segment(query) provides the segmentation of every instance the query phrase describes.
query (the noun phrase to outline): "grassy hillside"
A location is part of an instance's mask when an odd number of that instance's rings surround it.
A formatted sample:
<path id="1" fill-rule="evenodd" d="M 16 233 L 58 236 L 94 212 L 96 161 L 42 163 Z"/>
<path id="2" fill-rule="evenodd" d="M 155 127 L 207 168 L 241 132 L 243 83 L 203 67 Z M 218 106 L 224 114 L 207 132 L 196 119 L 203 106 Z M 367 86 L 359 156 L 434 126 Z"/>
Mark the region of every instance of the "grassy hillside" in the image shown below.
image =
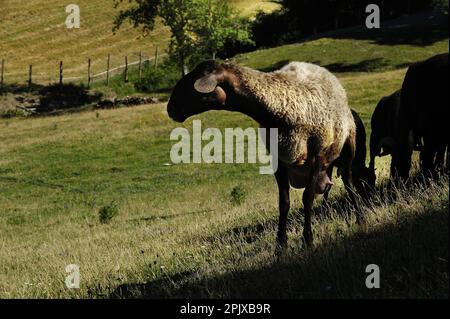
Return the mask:
<path id="1" fill-rule="evenodd" d="M 278 263 L 273 257 L 278 211 L 276 184 L 272 176 L 258 175 L 258 165 L 200 164 L 170 165 L 169 151 L 174 143 L 168 139 L 171 130 L 180 125 L 168 119 L 164 104 L 131 108 L 95 111 L 53 117 L 0 119 L 0 298 L 20 297 L 271 297 L 308 298 L 448 297 L 448 232 L 449 192 L 448 175 L 428 185 L 416 184 L 395 190 L 393 197 L 385 188 L 389 165 L 388 157 L 377 161 L 379 195 L 364 207 L 370 225 L 367 233 L 362 233 L 346 213 L 350 212 L 340 180 L 335 183 L 329 205 L 322 206 L 321 199 L 317 200 L 314 221 L 315 247 L 308 250 L 300 243 L 302 228 L 301 191 L 292 191 L 292 208 L 289 227 L 289 253 Z M 254 52 L 236 57 L 239 63 L 263 70 L 272 70 L 292 59 L 320 63 L 336 73 L 347 90 L 350 105 L 360 113 L 370 134 L 370 117 L 378 100 L 400 87 L 408 64 L 438 53 L 448 51 L 448 27 L 432 28 L 419 33 L 408 27 L 375 34 L 360 34 L 355 30 L 305 42 Z M 0 15 L 9 28 L 0 28 L 0 52 L 7 52 L 7 59 L 21 62 L 8 66 L 8 72 L 21 70 L 21 65 L 35 61 L 35 72 L 52 69 L 61 54 L 75 66 L 66 75 L 83 72 L 83 61 L 95 51 L 94 71 L 100 69 L 102 59 L 110 51 L 131 54 L 142 48 L 133 30 L 125 29 L 114 36 L 110 35 L 109 17 L 113 14 L 108 1 L 79 1 L 80 6 L 88 9 L 85 23 L 92 26 L 76 34 L 60 35 L 65 11 L 54 1 L 7 2 Z M 257 126 L 243 115 L 223 112 L 210 112 L 194 117 L 210 128 Z M 80 265 L 81 289 L 70 290 L 65 287 L 65 266 L 72 263 Z M 365 286 L 365 266 L 374 263 L 381 267 L 381 288 L 369 290 Z M 106 225 L 100 221 L 100 214 L 116 215 Z M 241 190 L 240 205 L 233 200 L 233 189 Z M 153 40 L 164 42 L 165 30 Z M 192 130 L 192 118 L 181 126 Z M 234 6 L 244 8 L 244 1 L 233 1 Z M 30 24 L 26 22 L 29 17 L 40 17 Z M 153 50 L 154 42 L 148 41 L 148 51 Z"/>
<path id="2" fill-rule="evenodd" d="M 301 191 L 293 191 L 291 219 L 289 230 L 289 254 L 278 264 L 273 257 L 277 216 L 277 190 L 273 176 L 258 175 L 258 165 L 201 164 L 169 165 L 170 131 L 177 126 L 166 115 L 165 104 L 81 113 L 56 117 L 0 120 L 0 244 L 0 297 L 313 297 L 448 297 L 448 176 L 426 187 L 418 186 L 398 190 L 397 197 L 381 196 L 364 208 L 370 222 L 369 233 L 361 233 L 352 219 L 346 218 L 342 212 L 348 212 L 340 180 L 332 190 L 331 207 L 318 208 L 314 220 L 315 248 L 306 251 L 300 242 L 302 226 Z M 346 88 L 351 106 L 361 114 L 370 133 L 369 116 L 379 98 L 396 90 L 401 84 L 405 71 L 405 64 L 448 49 L 448 39 L 441 39 L 425 46 L 375 43 L 361 39 L 351 40 L 328 38 L 306 43 L 259 51 L 238 57 L 242 63 L 267 70 L 287 60 L 317 61 L 334 69 Z M 242 115 L 223 112 L 210 112 L 196 117 L 209 127 L 256 126 L 252 121 Z M 381 290 L 367 290 L 364 285 L 366 264 L 377 263 L 382 271 Z M 82 287 L 78 290 L 69 290 L 64 286 L 65 266 L 74 263 L 80 265 Z M 388 158 L 377 162 L 378 186 L 382 189 L 388 174 Z M 236 187 L 244 192 L 242 204 L 233 204 L 231 192 Z M 108 225 L 99 221 L 99 212 L 114 212 L 118 212 Z M 192 119 L 182 125 L 191 130 Z"/>
<path id="3" fill-rule="evenodd" d="M 6 59 L 7 65 L 5 80 L 23 82 L 27 81 L 28 66 L 33 63 L 34 78 L 36 83 L 44 83 L 57 80 L 59 75 L 59 61 L 64 61 L 64 77 L 71 77 L 84 76 L 87 72 L 87 64 L 88 58 L 92 58 L 92 72 L 96 73 L 104 71 L 106 67 L 106 56 L 111 53 L 112 66 L 124 64 L 124 56 L 128 55 L 130 61 L 137 61 L 140 50 L 147 56 L 153 56 L 157 45 L 163 50 L 167 47 L 169 33 L 166 27 L 158 25 L 150 35 L 144 38 L 140 37 L 139 30 L 128 25 L 119 30 L 114 36 L 112 32 L 112 23 L 118 10 L 114 9 L 112 0 L 80 0 L 75 3 L 80 6 L 81 24 L 81 29 L 67 29 L 65 25 L 66 14 L 65 9 L 67 3 L 56 0 L 33 0 L 24 2 L 19 0 L 0 1 L 0 59 Z M 270 10 L 275 5 L 261 0 L 235 0 L 231 3 L 246 15 L 250 15 L 260 9 Z M 128 5 L 128 1 L 124 1 L 123 8 Z"/>

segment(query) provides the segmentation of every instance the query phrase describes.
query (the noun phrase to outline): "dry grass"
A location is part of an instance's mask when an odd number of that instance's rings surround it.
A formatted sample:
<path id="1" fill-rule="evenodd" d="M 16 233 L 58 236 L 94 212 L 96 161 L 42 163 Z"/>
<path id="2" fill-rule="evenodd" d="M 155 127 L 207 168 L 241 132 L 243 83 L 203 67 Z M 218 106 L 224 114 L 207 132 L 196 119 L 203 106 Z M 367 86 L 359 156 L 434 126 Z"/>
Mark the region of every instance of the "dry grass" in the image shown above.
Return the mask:
<path id="1" fill-rule="evenodd" d="M 330 209 L 326 218 L 317 216 L 314 222 L 317 250 L 306 253 L 299 243 L 301 231 L 301 191 L 293 191 L 293 217 L 289 233 L 289 255 L 278 265 L 273 258 L 277 210 L 277 190 L 272 176 L 259 176 L 255 165 L 184 165 L 166 166 L 170 147 L 169 134 L 174 125 L 165 115 L 165 105 L 159 105 L 76 114 L 45 118 L 0 120 L 0 187 L 2 191 L 0 210 L 0 296 L 4 298 L 17 297 L 53 298 L 58 297 L 222 297 L 226 296 L 295 297 L 394 297 L 406 293 L 402 286 L 411 282 L 403 278 L 398 284 L 390 275 L 383 283 L 385 289 L 375 293 L 361 288 L 361 263 L 371 261 L 392 269 L 392 276 L 397 276 L 396 266 L 415 274 L 422 267 L 426 273 L 425 279 L 434 278 L 439 283 L 432 287 L 438 296 L 444 295 L 441 264 L 446 266 L 445 245 L 433 251 L 424 240 L 424 246 L 402 246 L 406 254 L 421 261 L 415 265 L 398 259 L 400 247 L 393 244 L 391 236 L 404 221 L 408 225 L 416 219 L 448 218 L 448 183 L 446 178 L 428 187 L 418 187 L 401 192 L 397 202 L 376 202 L 366 209 L 371 224 L 368 236 L 360 233 L 353 220 L 341 215 L 340 210 Z M 232 125 L 254 125 L 249 120 L 238 114 L 207 113 L 199 117 L 210 126 L 222 128 Z M 65 266 L 71 263 L 79 264 L 81 271 L 81 289 L 69 290 L 64 286 Z M 118 202 L 118 214 L 107 224 L 102 224 L 98 217 L 99 210 L 113 202 Z M 344 249 L 361 256 L 357 264 L 352 263 L 345 268 L 337 267 Z M 232 204 L 230 193 L 237 184 L 248 194 L 241 205 Z M 411 285 L 410 296 L 425 297 L 432 292 L 431 288 L 424 291 L 419 289 L 424 282 L 419 275 L 416 287 Z M 400 242 L 416 238 L 417 226 L 400 231 Z M 388 249 L 384 255 L 375 254 L 364 244 L 368 240 Z M 422 262 L 431 252 L 443 260 L 434 267 Z M 378 172 L 381 181 L 388 175 L 386 160 L 379 162 Z M 340 182 L 333 192 L 332 202 L 340 201 L 342 190 Z M 267 278 L 268 273 L 277 274 L 280 286 L 274 281 L 265 279 L 264 284 L 258 279 Z M 323 284 L 339 289 L 330 293 L 321 291 Z M 419 236 L 428 236 L 429 227 L 425 227 Z M 335 274 L 322 278 L 322 271 Z M 348 285 L 343 284 L 347 275 L 351 277 Z M 433 227 L 433 232 L 440 235 L 442 230 Z M 297 266 L 309 273 L 297 272 Z M 318 263 L 326 261 L 321 269 Z M 323 278 L 313 285 L 314 279 Z M 296 285 L 307 280 L 308 284 Z"/>
<path id="2" fill-rule="evenodd" d="M 168 119 L 164 104 L 87 112 L 55 117 L 0 119 L 0 298 L 143 297 L 277 297 L 306 298 L 448 297 L 448 176 L 426 186 L 419 184 L 399 190 L 394 201 L 390 196 L 376 198 L 364 208 L 369 220 L 369 233 L 361 233 L 353 219 L 343 214 L 349 211 L 340 181 L 333 189 L 330 202 L 340 204 L 323 209 L 317 208 L 314 220 L 315 248 L 306 251 L 299 240 L 302 230 L 301 191 L 293 191 L 288 255 L 278 263 L 273 257 L 277 216 L 277 189 L 273 176 L 258 175 L 258 165 L 198 164 L 167 166 L 171 145 L 168 134 L 178 125 Z M 81 1 L 90 11 L 104 14 L 102 27 L 83 31 L 81 41 L 102 44 L 88 49 L 75 45 L 71 36 L 61 36 L 56 27 L 45 31 L 48 26 L 44 17 L 55 27 L 64 15 L 63 9 L 56 14 L 42 1 L 19 2 L 8 1 L 8 28 L 0 28 L 0 52 L 7 52 L 9 58 L 22 57 L 15 67 L 19 71 L 24 63 L 38 61 L 35 71 L 49 71 L 62 53 L 75 67 L 70 72 L 75 73 L 93 51 L 100 62 L 110 49 L 109 42 L 117 43 L 116 52 L 133 52 L 141 47 L 131 40 L 134 31 L 124 29 L 117 40 L 110 38 L 107 13 L 112 9 L 106 1 Z M 360 113 L 370 133 L 370 116 L 379 98 L 398 89 L 405 71 L 401 65 L 448 49 L 448 40 L 444 39 L 426 47 L 371 45 L 369 50 L 357 50 L 358 41 L 327 40 L 260 51 L 238 58 L 245 64 L 260 68 L 269 68 L 283 60 L 320 57 L 323 65 L 339 63 L 358 66 L 363 61 L 372 61 L 371 50 L 376 49 L 389 60 L 374 66 L 377 72 L 342 72 L 338 74 L 348 93 L 350 106 Z M 209 112 L 196 117 L 209 127 L 248 127 L 256 124 L 238 113 Z M 382 272 L 382 289 L 366 290 L 364 266 L 370 263 L 379 264 Z M 70 290 L 65 287 L 65 265 L 77 263 L 81 271 L 81 288 Z M 382 186 L 388 175 L 388 157 L 377 161 L 378 186 L 383 194 Z M 99 211 L 117 205 L 117 214 L 107 223 L 100 222 Z M 237 185 L 246 194 L 237 205 L 230 197 Z M 40 18 L 29 25 L 16 8 Z M 192 119 L 182 125 L 191 130 Z"/>
<path id="3" fill-rule="evenodd" d="M 33 64 L 34 82 L 41 83 L 56 82 L 59 78 L 59 62 L 64 61 L 64 78 L 87 76 L 87 59 L 92 58 L 92 70 L 93 74 L 105 71 L 107 55 L 111 53 L 111 67 L 124 64 L 124 56 L 128 56 L 130 62 L 138 60 L 138 55 L 141 50 L 145 56 L 154 57 L 155 47 L 159 46 L 162 54 L 167 47 L 170 34 L 167 28 L 159 24 L 149 36 L 142 38 L 139 29 L 135 29 L 130 25 L 126 25 L 113 34 L 112 30 L 114 17 L 118 14 L 119 9 L 114 9 L 112 0 L 82 0 L 75 2 L 80 6 L 81 24 L 80 29 L 66 29 L 65 20 L 67 16 L 65 12 L 66 3 L 56 0 L 33 0 L 24 2 L 19 0 L 10 0 L 1 2 L 0 17 L 0 59 L 4 58 L 6 62 L 6 72 L 5 81 L 25 83 L 28 78 L 28 65 Z M 244 10 L 243 14 L 249 15 L 261 8 L 270 9 L 274 5 L 261 0 L 243 1 L 231 1 L 240 10 Z M 122 8 L 127 6 L 128 2 L 124 1 Z"/>
<path id="4" fill-rule="evenodd" d="M 82 0 L 77 2 L 81 12 L 81 29 L 67 29 L 65 25 L 66 14 L 65 9 L 66 4 L 56 0 L 48 1 L 36 0 L 24 2 L 16 0 L 8 1 L 8 5 L 1 21 L 0 32 L 0 51 L 2 56 L 7 62 L 7 68 L 6 81 L 16 80 L 26 82 L 29 63 L 33 65 L 36 82 L 46 82 L 50 79 L 54 80 L 58 79 L 59 61 L 64 61 L 64 77 L 83 76 L 87 73 L 87 59 L 92 58 L 92 69 L 93 73 L 104 71 L 106 67 L 106 58 L 109 52 L 112 56 L 112 65 L 123 64 L 125 55 L 129 56 L 130 60 L 135 61 L 140 50 L 147 55 L 154 55 L 155 45 L 160 45 L 163 51 L 170 35 L 165 28 L 158 27 L 152 35 L 144 39 L 139 39 L 139 31 L 127 26 L 118 31 L 115 36 L 112 32 L 112 23 L 117 11 L 113 7 L 113 2 L 108 0 Z"/>

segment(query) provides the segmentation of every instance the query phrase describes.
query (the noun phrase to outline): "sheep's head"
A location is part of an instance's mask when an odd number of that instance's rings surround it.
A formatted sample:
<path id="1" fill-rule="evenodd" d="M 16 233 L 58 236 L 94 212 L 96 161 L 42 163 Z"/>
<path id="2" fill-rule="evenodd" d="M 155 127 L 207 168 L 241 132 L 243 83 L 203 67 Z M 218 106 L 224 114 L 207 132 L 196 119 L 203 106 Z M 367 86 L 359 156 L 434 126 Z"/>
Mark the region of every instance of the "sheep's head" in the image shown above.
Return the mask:
<path id="1" fill-rule="evenodd" d="M 182 122 L 191 116 L 197 114 L 210 110 L 215 110 L 226 109 L 227 94 L 225 88 L 228 84 L 227 77 L 227 71 L 224 65 L 213 61 L 207 61 L 200 64 L 191 72 L 182 78 L 176 85 L 172 93 L 168 104 L 167 111 L 170 118 L 178 122 Z"/>

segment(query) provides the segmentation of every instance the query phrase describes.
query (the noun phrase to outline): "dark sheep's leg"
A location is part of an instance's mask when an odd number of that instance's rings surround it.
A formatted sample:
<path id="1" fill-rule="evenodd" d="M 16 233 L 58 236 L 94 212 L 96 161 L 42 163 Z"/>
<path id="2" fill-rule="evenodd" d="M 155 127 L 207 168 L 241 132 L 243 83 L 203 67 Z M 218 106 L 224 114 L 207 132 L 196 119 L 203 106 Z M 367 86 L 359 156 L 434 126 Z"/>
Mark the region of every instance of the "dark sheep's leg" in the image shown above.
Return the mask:
<path id="1" fill-rule="evenodd" d="M 434 169 L 434 164 L 435 152 L 433 147 L 430 142 L 426 140 L 425 144 L 420 156 L 422 160 L 422 172 L 426 177 L 430 177 Z"/>
<path id="2" fill-rule="evenodd" d="M 311 170 L 309 175 L 307 184 L 303 194 L 304 215 L 305 217 L 303 233 L 303 237 L 307 246 L 311 246 L 313 242 L 313 236 L 311 224 L 312 207 L 314 202 L 316 186 L 317 184 L 321 167 L 321 162 L 317 157 L 313 157 L 310 161 L 311 165 Z"/>
<path id="3" fill-rule="evenodd" d="M 279 191 L 279 221 L 277 237 L 276 242 L 276 253 L 279 257 L 286 248 L 287 244 L 287 237 L 286 230 L 287 218 L 290 207 L 290 196 L 289 192 L 290 188 L 287 168 L 283 164 L 279 163 L 278 168 L 275 174 L 276 179 Z"/>
<path id="4" fill-rule="evenodd" d="M 395 179 L 399 178 L 404 181 L 405 181 L 409 178 L 409 174 L 411 169 L 411 160 L 413 149 L 407 142 L 399 145 L 398 151 L 394 152 L 396 153 L 392 160 L 393 166 L 391 163 L 391 176 Z"/>
<path id="5" fill-rule="evenodd" d="M 344 145 L 341 154 L 342 161 L 341 164 L 341 171 L 343 182 L 353 204 L 355 208 L 356 214 L 357 223 L 364 229 L 366 229 L 366 224 L 365 219 L 357 199 L 356 196 L 355 189 L 353 185 L 352 176 L 352 172 L 351 168 L 356 148 L 355 149 L 355 144 L 351 138 L 349 138 Z"/>

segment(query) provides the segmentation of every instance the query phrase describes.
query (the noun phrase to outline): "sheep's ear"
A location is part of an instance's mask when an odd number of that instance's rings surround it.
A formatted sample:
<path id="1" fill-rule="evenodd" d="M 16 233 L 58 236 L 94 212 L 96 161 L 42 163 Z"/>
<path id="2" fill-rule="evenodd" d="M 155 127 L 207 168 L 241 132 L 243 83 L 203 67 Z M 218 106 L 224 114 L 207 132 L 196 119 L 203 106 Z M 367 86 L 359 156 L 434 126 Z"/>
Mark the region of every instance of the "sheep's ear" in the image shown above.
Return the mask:
<path id="1" fill-rule="evenodd" d="M 218 84 L 218 79 L 216 74 L 212 73 L 211 73 L 202 77 L 195 82 L 194 85 L 195 90 L 201 93 L 210 93 L 214 91 Z"/>

